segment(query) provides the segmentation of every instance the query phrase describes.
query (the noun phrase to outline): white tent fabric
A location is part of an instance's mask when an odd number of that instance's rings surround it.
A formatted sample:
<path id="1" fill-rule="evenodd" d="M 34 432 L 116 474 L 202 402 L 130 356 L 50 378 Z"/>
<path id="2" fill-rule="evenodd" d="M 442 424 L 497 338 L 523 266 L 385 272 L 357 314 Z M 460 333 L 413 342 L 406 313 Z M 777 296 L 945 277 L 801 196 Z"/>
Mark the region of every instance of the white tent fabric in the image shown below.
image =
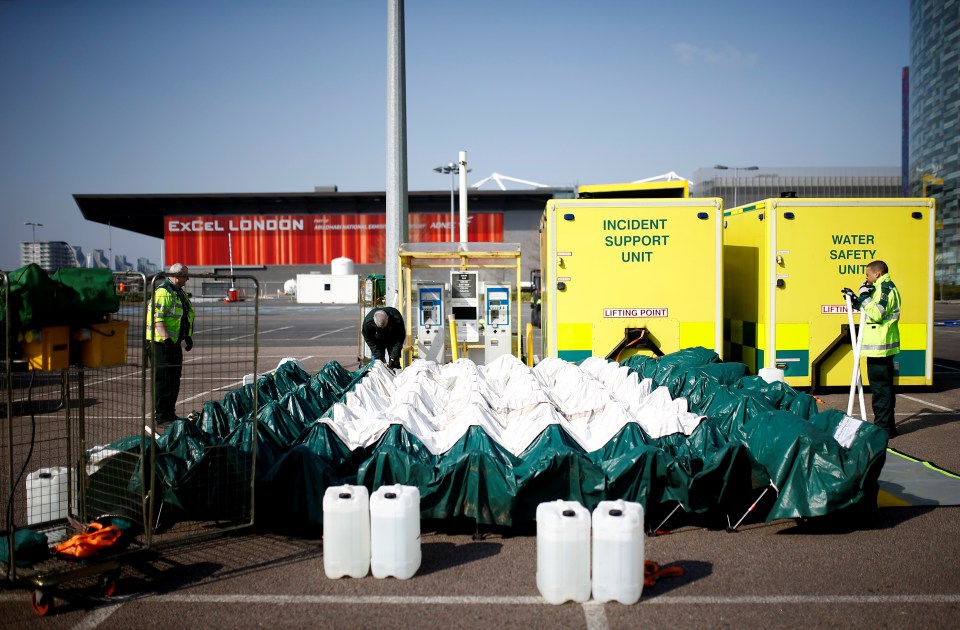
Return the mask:
<path id="1" fill-rule="evenodd" d="M 666 387 L 653 388 L 650 378 L 639 381 L 636 372 L 596 356 L 576 365 L 557 359 L 545 359 L 531 370 L 513 355 L 506 355 L 482 367 L 465 358 L 449 364 L 418 360 L 397 375 L 379 361 L 341 404 L 337 402 L 324 420 L 350 449 L 373 445 L 391 425 L 398 424 L 417 437 L 435 455 L 447 452 L 472 425 L 482 427 L 488 436 L 514 455 L 520 455 L 549 424 L 557 424 L 588 453 L 604 447 L 629 421 L 637 423 L 653 438 L 678 433 L 689 435 L 704 418 L 689 411 L 685 399 L 672 400 Z"/>

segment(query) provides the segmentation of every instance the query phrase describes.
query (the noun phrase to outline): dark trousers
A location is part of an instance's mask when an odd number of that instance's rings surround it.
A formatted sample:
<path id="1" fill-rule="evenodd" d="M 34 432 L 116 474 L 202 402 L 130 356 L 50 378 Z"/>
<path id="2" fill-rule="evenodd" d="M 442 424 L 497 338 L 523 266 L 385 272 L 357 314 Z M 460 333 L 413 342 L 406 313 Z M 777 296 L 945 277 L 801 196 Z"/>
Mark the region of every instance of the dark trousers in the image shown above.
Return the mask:
<path id="1" fill-rule="evenodd" d="M 179 393 L 183 362 L 183 351 L 180 344 L 151 343 L 153 348 L 155 385 L 155 405 L 154 417 L 156 422 L 168 422 L 176 419 L 176 403 Z"/>
<path id="2" fill-rule="evenodd" d="M 874 424 L 887 432 L 890 437 L 894 437 L 897 433 L 895 426 L 894 355 L 884 357 L 866 357 L 867 365 L 867 374 L 872 395 L 872 407 L 874 415 Z"/>

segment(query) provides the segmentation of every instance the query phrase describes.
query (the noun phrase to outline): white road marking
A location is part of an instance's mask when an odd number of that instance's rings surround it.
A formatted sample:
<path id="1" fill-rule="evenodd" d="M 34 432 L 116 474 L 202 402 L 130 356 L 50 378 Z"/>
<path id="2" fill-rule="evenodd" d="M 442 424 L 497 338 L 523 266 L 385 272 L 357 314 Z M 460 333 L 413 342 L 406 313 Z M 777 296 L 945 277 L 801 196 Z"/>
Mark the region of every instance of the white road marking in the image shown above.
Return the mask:
<path id="1" fill-rule="evenodd" d="M 766 596 L 664 596 L 641 600 L 641 604 L 653 605 L 653 604 L 686 606 L 700 604 L 726 604 L 730 605 L 753 604 L 767 604 L 782 605 L 786 604 L 803 605 L 817 604 L 824 605 L 885 604 L 932 604 L 936 603 L 947 604 L 960 603 L 960 594 L 933 594 L 929 595 L 849 595 L 827 596 L 800 596 L 778 595 Z"/>
<path id="2" fill-rule="evenodd" d="M 236 326 L 218 326 L 220 327 L 206 328 L 202 329 L 198 331 L 194 330 L 194 336 L 196 336 L 212 332 L 213 331 L 233 328 Z"/>
<path id="3" fill-rule="evenodd" d="M 145 600 L 175 603 L 266 604 L 351 604 L 374 605 L 380 604 L 399 605 L 551 605 L 539 596 L 351 596 L 329 595 L 267 595 L 249 593 L 245 594 L 223 595 L 188 594 L 144 595 Z M 941 594 L 891 595 L 752 595 L 730 596 L 642 596 L 639 605 L 725 605 L 786 604 L 805 605 L 814 604 L 841 605 L 864 604 L 960 604 L 960 594 Z"/>
<path id="4" fill-rule="evenodd" d="M 294 327 L 292 326 L 286 326 L 278 328 L 268 330 L 258 331 L 261 336 L 265 334 L 280 331 L 289 329 Z M 253 335 L 257 333 L 251 333 L 243 335 L 226 339 L 225 341 L 236 341 L 245 338 L 255 336 Z"/>
<path id="5" fill-rule="evenodd" d="M 340 329 L 323 333 L 313 337 L 309 338 L 309 340 L 315 340 L 323 337 L 341 332 L 346 330 L 355 329 L 357 326 L 349 326 Z"/>
<path id="6" fill-rule="evenodd" d="M 938 405 L 934 403 L 917 398 L 912 397 L 904 394 L 897 394 L 897 396 L 909 400 L 933 407 L 941 410 L 950 412 L 954 412 L 955 410 L 950 408 Z"/>
<path id="7" fill-rule="evenodd" d="M 582 604 L 584 612 L 586 626 L 587 630 L 608 630 L 609 626 L 605 612 L 603 603 L 595 601 L 589 601 Z"/>
<path id="8" fill-rule="evenodd" d="M 74 629 L 81 630 L 95 628 L 120 608 L 124 603 L 136 600 L 149 602 L 172 603 L 270 605 L 423 605 L 550 606 L 545 600 L 538 596 L 350 596 L 328 595 L 267 595 L 247 593 L 227 595 L 181 594 L 154 595 L 142 593 L 112 598 L 110 603 L 89 613 Z M 643 596 L 639 605 L 646 606 L 737 605 L 826 605 L 843 606 L 868 604 L 897 605 L 960 604 L 960 593 L 889 595 L 753 595 L 727 596 Z M 605 630 L 608 626 L 603 603 L 592 601 L 581 604 L 589 630 Z M 0 592 L 0 601 L 22 601 L 26 596 L 10 592 Z"/>
<path id="9" fill-rule="evenodd" d="M 122 605 L 124 601 L 117 601 L 121 598 L 116 598 L 101 608 L 97 608 L 87 615 L 77 624 L 73 626 L 73 630 L 92 630 L 96 628 L 118 610 Z"/>
<path id="10" fill-rule="evenodd" d="M 198 399 L 204 398 L 213 393 L 229 389 L 232 390 L 239 388 L 243 385 L 243 381 L 241 380 L 232 382 L 222 386 L 207 390 L 186 398 L 182 398 L 178 400 L 178 403 L 186 403 Z"/>

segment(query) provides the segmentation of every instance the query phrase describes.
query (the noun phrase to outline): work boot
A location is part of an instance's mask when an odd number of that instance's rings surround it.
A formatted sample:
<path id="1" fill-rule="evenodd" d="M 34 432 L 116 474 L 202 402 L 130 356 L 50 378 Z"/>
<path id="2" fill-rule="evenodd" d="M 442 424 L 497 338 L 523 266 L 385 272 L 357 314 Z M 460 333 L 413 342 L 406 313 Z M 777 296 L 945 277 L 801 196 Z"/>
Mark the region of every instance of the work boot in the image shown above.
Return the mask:
<path id="1" fill-rule="evenodd" d="M 159 413 L 155 413 L 154 416 L 155 424 L 158 426 L 170 423 L 177 419 L 176 415 L 165 414 Z"/>

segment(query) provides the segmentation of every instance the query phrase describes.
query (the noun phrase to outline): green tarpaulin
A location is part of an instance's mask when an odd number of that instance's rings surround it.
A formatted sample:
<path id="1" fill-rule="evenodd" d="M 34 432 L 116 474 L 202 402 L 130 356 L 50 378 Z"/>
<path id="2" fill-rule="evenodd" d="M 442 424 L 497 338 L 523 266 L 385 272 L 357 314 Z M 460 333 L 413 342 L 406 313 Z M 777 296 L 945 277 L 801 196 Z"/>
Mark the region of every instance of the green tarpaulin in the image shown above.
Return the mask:
<path id="1" fill-rule="evenodd" d="M 308 526 L 322 523 L 322 494 L 331 485 L 362 484 L 372 491 L 383 484 L 407 484 L 419 488 L 423 518 L 467 517 L 485 525 L 511 526 L 533 522 L 538 503 L 559 498 L 578 501 L 591 510 L 600 500 L 623 498 L 665 513 L 678 504 L 688 513 L 737 518 L 765 486 L 777 490 L 766 519 L 821 516 L 858 505 L 876 505 L 878 475 L 885 459 L 886 436 L 873 426 L 832 411 L 818 412 L 814 399 L 781 383 L 766 383 L 737 363 L 721 363 L 715 353 L 698 347 L 659 358 L 633 357 L 619 366 L 595 358 L 581 366 L 544 362 L 531 370 L 516 361 L 483 367 L 461 362 L 444 366 L 413 365 L 397 375 L 376 363 L 352 373 L 333 361 L 311 377 L 293 362 L 284 362 L 275 372 L 204 406 L 196 426 L 181 418 L 157 442 L 156 465 L 165 496 L 187 518 L 206 518 L 233 499 L 230 491 L 216 491 L 216 476 L 251 473 L 243 467 L 253 443 L 253 386 L 258 393 L 255 479 L 258 523 Z M 663 407 L 650 417 L 672 415 L 682 424 L 694 420 L 690 432 L 649 432 L 649 419 L 633 421 L 631 413 L 645 414 L 645 401 L 620 399 L 644 395 L 655 401 L 658 391 L 673 408 Z M 569 379 L 581 379 L 589 399 L 574 400 Z M 604 390 L 612 394 L 606 404 L 594 395 Z M 518 382 L 531 389 L 517 395 Z"/>

